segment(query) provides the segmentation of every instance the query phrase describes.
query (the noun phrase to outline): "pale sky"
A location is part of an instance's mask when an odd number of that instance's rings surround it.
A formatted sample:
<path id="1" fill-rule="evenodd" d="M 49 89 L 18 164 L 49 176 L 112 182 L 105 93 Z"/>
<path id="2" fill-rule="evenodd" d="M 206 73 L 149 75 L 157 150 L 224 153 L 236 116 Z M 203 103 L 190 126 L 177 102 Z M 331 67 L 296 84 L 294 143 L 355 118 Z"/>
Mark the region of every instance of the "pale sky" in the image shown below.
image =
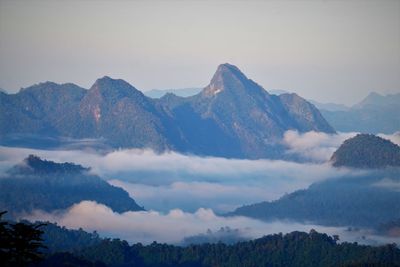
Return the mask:
<path id="1" fill-rule="evenodd" d="M 292 91 L 304 97 L 324 102 L 354 104 L 372 91 L 384 94 L 400 92 L 400 1 L 198 1 L 10 1 L 0 0 L 0 87 L 10 92 L 15 92 L 22 88 L 42 81 L 72 82 L 88 89 L 96 79 L 105 75 L 126 80 L 140 90 L 170 88 L 203 87 L 207 85 L 219 64 L 227 62 L 238 66 L 245 74 L 268 90 L 277 89 Z"/>

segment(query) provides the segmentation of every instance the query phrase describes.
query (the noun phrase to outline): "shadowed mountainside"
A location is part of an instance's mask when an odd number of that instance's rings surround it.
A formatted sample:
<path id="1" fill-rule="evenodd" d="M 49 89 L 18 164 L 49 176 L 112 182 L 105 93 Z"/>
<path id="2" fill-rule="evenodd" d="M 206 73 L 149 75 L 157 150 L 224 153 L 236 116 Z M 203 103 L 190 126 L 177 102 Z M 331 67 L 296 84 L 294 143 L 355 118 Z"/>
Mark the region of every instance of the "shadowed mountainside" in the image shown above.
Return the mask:
<path id="1" fill-rule="evenodd" d="M 344 141 L 344 142 L 334 153 L 331 158 L 332 166 L 338 167 L 369 168 L 383 168 L 393 166 L 400 166 L 400 147 L 390 141 L 371 134 L 359 134 L 354 137 Z"/>
<path id="2" fill-rule="evenodd" d="M 90 173 L 90 169 L 70 163 L 57 163 L 50 161 L 43 160 L 36 156 L 30 154 L 24 161 L 8 170 L 4 176 L 0 177 L 0 210 L 9 210 L 11 216 L 21 212 L 30 212 L 34 210 L 43 210 L 49 212 L 61 209 L 65 209 L 76 203 L 86 200 L 91 200 L 108 206 L 116 212 L 135 211 L 143 210 L 123 189 L 110 185 L 99 177 Z"/>
<path id="3" fill-rule="evenodd" d="M 209 85 L 196 95 L 189 97 L 179 97 L 170 93 L 165 95 L 160 99 L 151 99 L 123 80 L 112 79 L 107 76 L 97 80 L 89 91 L 72 84 L 58 84 L 47 82 L 24 89 L 16 94 L 0 93 L 0 135 L 3 145 L 7 145 L 7 140 L 14 136 L 20 136 L 23 143 L 24 135 L 37 135 L 47 137 L 80 138 L 100 139 L 112 147 L 150 148 L 156 151 L 174 150 L 185 153 L 240 158 L 279 158 L 283 156 L 283 148 L 279 143 L 284 132 L 291 129 L 303 132 L 312 130 L 330 133 L 335 132 L 313 105 L 295 94 L 271 95 L 260 86 L 248 78 L 235 66 L 228 64 L 222 64 L 218 68 Z M 19 142 L 13 139 L 13 145 Z"/>
<path id="4" fill-rule="evenodd" d="M 400 191 L 391 185 L 400 183 L 399 168 L 390 168 L 388 169 L 371 171 L 354 176 L 346 176 L 339 178 L 327 180 L 312 184 L 309 188 L 302 190 L 298 190 L 292 193 L 285 195 L 277 200 L 269 202 L 263 202 L 240 207 L 228 215 L 241 215 L 268 221 L 277 219 L 282 220 L 287 220 L 331 226 L 336 226 L 367 227 L 376 228 L 383 224 L 400 218 Z"/>

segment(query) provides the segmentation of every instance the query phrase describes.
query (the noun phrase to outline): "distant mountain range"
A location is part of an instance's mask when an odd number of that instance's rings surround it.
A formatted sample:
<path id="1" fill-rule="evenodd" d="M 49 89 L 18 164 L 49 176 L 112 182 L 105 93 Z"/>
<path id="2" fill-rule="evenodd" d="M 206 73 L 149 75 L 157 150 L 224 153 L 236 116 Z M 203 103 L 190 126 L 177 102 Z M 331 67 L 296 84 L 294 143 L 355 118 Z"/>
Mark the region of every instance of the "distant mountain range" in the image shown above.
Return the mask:
<path id="1" fill-rule="evenodd" d="M 144 94 L 149 97 L 154 98 L 160 98 L 169 93 L 173 94 L 177 96 L 184 97 L 194 96 L 202 91 L 202 88 L 198 87 L 194 87 L 192 88 L 188 88 L 168 89 L 154 89 L 146 91 L 143 91 Z M 268 91 L 269 94 L 277 95 L 286 94 L 290 94 L 291 92 L 285 90 L 273 89 Z M 312 104 L 317 103 L 319 103 L 315 101 L 311 101 L 309 100 Z"/>
<path id="2" fill-rule="evenodd" d="M 385 133 L 390 134 L 400 130 L 400 116 L 396 116 L 400 111 L 400 93 L 396 94 L 391 94 L 384 96 L 374 92 L 372 92 L 360 102 L 350 107 L 342 104 L 332 103 L 323 103 L 309 99 L 308 101 L 318 108 L 324 117 L 336 130 L 344 132 L 362 132 L 375 134 L 380 133 Z M 176 89 L 154 90 L 143 92 L 148 96 L 155 98 L 159 98 L 168 93 L 172 93 L 176 95 L 185 97 L 194 95 L 202 90 L 199 88 L 186 88 L 182 89 Z M 283 90 L 268 90 L 269 93 L 275 95 L 287 94 L 291 92 Z"/>
<path id="3" fill-rule="evenodd" d="M 333 166 L 339 167 L 368 168 L 400 167 L 400 147 L 388 140 L 369 134 L 358 134 L 358 135 L 345 141 L 333 154 L 331 160 Z"/>
<path id="4" fill-rule="evenodd" d="M 111 185 L 99 177 L 89 172 L 90 169 L 70 163 L 57 163 L 50 161 L 43 160 L 36 156 L 30 155 L 21 163 L 13 167 L 0 177 L 0 211 L 7 210 L 11 216 L 23 212 L 30 212 L 34 210 L 41 210 L 49 212 L 68 208 L 74 204 L 78 203 L 85 200 L 91 200 L 108 206 L 116 212 L 135 211 L 143 210 L 143 208 L 137 205 L 127 192 L 120 188 Z"/>
<path id="5" fill-rule="evenodd" d="M 400 93 L 384 96 L 373 92 L 359 103 L 347 109 L 339 110 L 341 109 L 334 110 L 330 108 L 319 106 L 319 108 L 322 114 L 326 119 L 337 131 L 350 132 L 359 132 L 376 134 L 379 133 L 383 133 L 390 134 L 400 130 Z"/>
<path id="6" fill-rule="evenodd" d="M 181 88 L 179 89 L 154 89 L 147 91 L 143 91 L 144 94 L 149 97 L 154 98 L 160 98 L 165 95 L 169 93 L 171 93 L 175 95 L 183 97 L 187 97 L 195 95 L 201 92 L 202 88 Z"/>
<path id="7" fill-rule="evenodd" d="M 345 105 L 341 104 L 331 103 L 323 103 L 313 100 L 307 100 L 309 101 L 314 105 L 320 110 L 331 111 L 345 111 L 349 110 L 349 107 Z"/>
<path id="8" fill-rule="evenodd" d="M 382 95 L 375 92 L 372 92 L 360 102 L 350 107 L 342 104 L 332 103 L 323 103 L 309 99 L 308 101 L 320 110 L 321 113 L 328 122 L 335 130 L 343 132 L 359 132 L 375 134 L 382 133 L 391 134 L 397 131 L 400 131 L 400 116 L 397 115 L 400 113 L 400 93 L 394 94 Z M 269 91 L 271 93 L 279 95 L 286 92 L 282 90 Z"/>
<path id="9" fill-rule="evenodd" d="M 209 85 L 196 95 L 189 97 L 180 97 L 169 93 L 158 99 L 149 98 L 125 81 L 105 77 L 98 79 L 90 89 L 86 90 L 73 84 L 57 84 L 50 82 L 43 83 L 26 88 L 15 94 L 0 93 L 0 143 L 6 146 L 11 137 L 20 136 L 22 141 L 24 136 L 38 135 L 48 137 L 81 138 L 102 139 L 108 145 L 115 147 L 150 148 L 156 151 L 174 150 L 179 152 L 206 155 L 243 158 L 280 158 L 283 154 L 283 147 L 280 142 L 284 132 L 291 129 L 303 132 L 314 130 L 329 133 L 335 133 L 334 129 L 326 121 L 315 106 L 295 94 L 271 95 L 255 82 L 249 79 L 235 66 L 228 64 L 222 64 L 218 68 Z"/>

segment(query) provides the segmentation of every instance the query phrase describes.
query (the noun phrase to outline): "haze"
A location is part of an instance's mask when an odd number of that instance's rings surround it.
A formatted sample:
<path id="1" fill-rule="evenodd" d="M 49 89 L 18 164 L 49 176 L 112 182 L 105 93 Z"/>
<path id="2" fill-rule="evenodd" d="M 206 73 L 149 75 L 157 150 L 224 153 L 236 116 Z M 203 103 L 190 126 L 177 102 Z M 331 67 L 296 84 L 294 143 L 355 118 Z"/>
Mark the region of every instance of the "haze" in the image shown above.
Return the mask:
<path id="1" fill-rule="evenodd" d="M 353 104 L 372 91 L 384 94 L 400 92 L 400 1 L 252 1 L 214 1 L 28 1 L 3 1 L 0 5 L 0 87 L 10 92 L 15 92 L 24 87 L 43 81 L 72 82 L 87 88 L 99 77 L 106 75 L 126 80 L 139 89 L 201 87 L 208 83 L 218 64 L 228 62 L 237 65 L 252 79 L 258 82 L 267 90 L 278 89 L 293 91 L 304 97 L 326 102 Z"/>

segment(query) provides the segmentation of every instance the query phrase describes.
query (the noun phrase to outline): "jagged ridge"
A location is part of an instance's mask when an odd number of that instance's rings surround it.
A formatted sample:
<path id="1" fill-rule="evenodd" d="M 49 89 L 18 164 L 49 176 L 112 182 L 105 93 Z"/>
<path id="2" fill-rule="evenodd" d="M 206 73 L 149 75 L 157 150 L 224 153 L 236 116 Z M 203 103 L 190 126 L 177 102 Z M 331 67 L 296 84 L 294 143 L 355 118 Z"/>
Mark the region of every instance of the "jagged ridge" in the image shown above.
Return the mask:
<path id="1" fill-rule="evenodd" d="M 259 85 L 247 77 L 235 66 L 228 64 L 222 64 L 218 68 L 209 85 L 198 94 L 191 97 L 179 97 L 169 94 L 159 99 L 151 99 L 123 80 L 112 79 L 106 76 L 100 79 L 88 90 L 69 84 L 44 83 L 27 88 L 14 95 L 0 94 L 0 138 L 7 141 L 7 136 L 38 134 L 36 135 L 76 138 L 102 138 L 110 146 L 117 147 L 150 148 L 157 151 L 174 150 L 181 152 L 216 156 L 246 158 L 279 158 L 283 156 L 283 147 L 278 144 L 285 130 L 293 129 L 301 132 L 313 130 L 331 133 L 335 132 L 311 103 L 296 95 L 271 95 Z"/>

